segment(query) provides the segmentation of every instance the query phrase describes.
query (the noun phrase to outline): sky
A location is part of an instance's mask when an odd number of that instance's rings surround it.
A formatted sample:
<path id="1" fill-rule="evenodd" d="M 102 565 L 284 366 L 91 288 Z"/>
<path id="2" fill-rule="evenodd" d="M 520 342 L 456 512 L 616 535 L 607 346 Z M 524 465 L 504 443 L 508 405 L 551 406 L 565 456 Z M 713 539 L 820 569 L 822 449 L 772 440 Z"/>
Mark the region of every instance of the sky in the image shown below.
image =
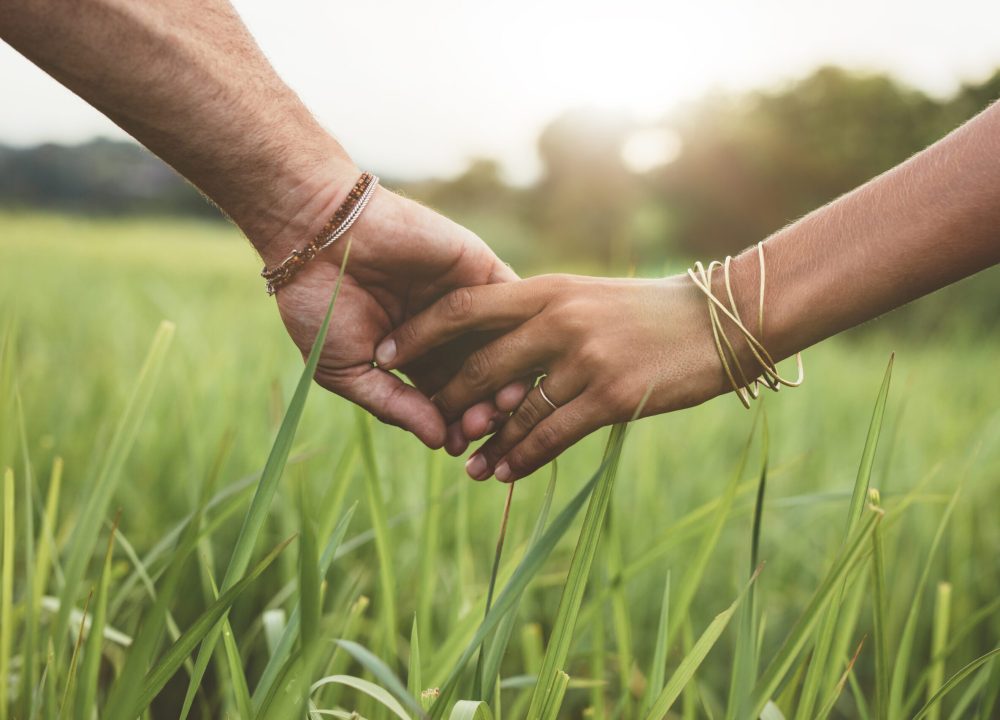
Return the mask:
<path id="1" fill-rule="evenodd" d="M 234 0 L 235 6 L 277 70 L 362 166 L 399 179 L 456 175 L 472 157 L 497 157 L 512 182 L 528 182 L 537 172 L 536 139 L 543 125 L 568 108 L 621 109 L 641 121 L 653 121 L 678 105 L 711 92 L 778 87 L 828 62 L 855 69 L 886 71 L 935 95 L 947 95 L 963 81 L 981 81 L 1000 65 L 1000 2 L 985 0 L 785 0 L 729 1 L 619 0 L 601 3 L 590 0 L 373 0 L 351 3 L 325 0 Z M 98 136 L 125 137 L 113 124 L 0 41 L 0 88 L 5 101 L 0 113 L 0 143 L 75 142 Z"/>

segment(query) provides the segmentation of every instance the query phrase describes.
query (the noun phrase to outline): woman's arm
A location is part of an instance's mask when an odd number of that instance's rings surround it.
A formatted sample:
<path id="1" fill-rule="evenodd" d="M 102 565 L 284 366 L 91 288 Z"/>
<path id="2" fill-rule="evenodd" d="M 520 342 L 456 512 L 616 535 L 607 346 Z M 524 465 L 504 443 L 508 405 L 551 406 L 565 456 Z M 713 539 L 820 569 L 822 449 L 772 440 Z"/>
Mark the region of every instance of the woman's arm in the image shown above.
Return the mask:
<path id="1" fill-rule="evenodd" d="M 509 381 L 534 371 L 549 373 L 500 430 L 466 464 L 472 477 L 511 480 L 527 475 L 599 426 L 628 419 L 651 389 L 642 414 L 654 414 L 695 405 L 729 390 L 711 335 L 705 298 L 686 275 L 662 280 L 612 280 L 549 276 L 498 287 L 460 289 L 399 328 L 380 345 L 376 357 L 386 368 L 410 361 L 438 344 L 472 330 L 509 330 L 506 334 L 469 357 L 461 370 L 434 399 L 448 419 Z M 992 265 L 1000 262 L 1000 108 L 998 104 L 904 163 L 776 233 L 764 243 L 766 266 L 765 328 L 759 338 L 777 361 L 821 340 Z M 743 319 L 756 318 L 759 282 L 757 252 L 747 251 L 733 261 L 734 296 Z M 728 328 L 743 366 L 760 370 L 738 333 Z M 720 272 L 713 291 L 724 298 Z"/>
<path id="2" fill-rule="evenodd" d="M 227 0 L 82 0 L 5 0 L 0 15 L 0 36 L 45 71 L 102 112 L 200 188 L 242 229 L 269 266 L 277 263 L 315 236 L 356 181 L 360 172 L 334 137 L 324 130 L 292 90 L 276 74 Z M 422 308 L 453 288 L 516 278 L 477 236 L 434 212 L 380 189 L 350 233 L 353 246 L 348 273 L 317 375 L 319 384 L 365 407 L 385 421 L 408 428 L 430 446 L 464 447 L 465 440 L 457 423 L 448 430 L 426 395 L 440 388 L 468 348 L 451 349 L 407 370 L 421 392 L 371 364 L 376 342 L 411 313 Z M 304 354 L 311 347 L 338 277 L 346 241 L 340 241 L 309 265 L 276 298 L 286 328 Z M 364 72 L 366 58 L 344 57 L 329 67 L 333 92 L 339 75 Z M 473 435 L 481 436 L 493 406 L 485 403 L 471 412 Z M 329 55 L 316 50 L 316 62 L 329 62 Z M 524 390 L 512 389 L 518 401 Z M 364 100 L 344 97 L 344 103 Z"/>

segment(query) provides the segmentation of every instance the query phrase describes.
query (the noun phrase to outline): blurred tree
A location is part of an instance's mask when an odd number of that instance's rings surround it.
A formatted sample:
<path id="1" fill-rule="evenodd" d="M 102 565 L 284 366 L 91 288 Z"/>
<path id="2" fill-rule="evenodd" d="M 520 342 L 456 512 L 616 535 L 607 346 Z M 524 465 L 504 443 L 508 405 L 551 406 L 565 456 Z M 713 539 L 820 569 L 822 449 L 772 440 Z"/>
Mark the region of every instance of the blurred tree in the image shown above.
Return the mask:
<path id="1" fill-rule="evenodd" d="M 680 244 L 692 253 L 712 256 L 735 252 L 889 168 L 941 137 L 954 123 L 954 115 L 942 104 L 885 76 L 860 74 L 827 67 L 777 93 L 755 93 L 739 98 L 713 98 L 671 122 L 683 139 L 681 157 L 658 173 L 656 181 L 662 201 L 675 210 Z"/>
<path id="2" fill-rule="evenodd" d="M 197 190 L 156 157 L 135 143 L 99 139 L 75 146 L 48 144 L 23 149 L 0 146 L 0 205 L 11 207 L 35 207 L 92 214 L 180 214 L 219 218 L 220 214 Z"/>
<path id="3" fill-rule="evenodd" d="M 599 262 L 610 271 L 624 272 L 632 262 L 629 230 L 631 217 L 638 205 L 640 186 L 635 176 L 627 170 L 622 159 L 622 148 L 629 132 L 634 129 L 634 124 L 622 115 L 593 111 L 576 110 L 559 117 L 543 130 L 537 144 L 543 165 L 542 178 L 532 194 L 530 213 L 546 243 L 551 243 L 568 255 L 583 253 Z"/>

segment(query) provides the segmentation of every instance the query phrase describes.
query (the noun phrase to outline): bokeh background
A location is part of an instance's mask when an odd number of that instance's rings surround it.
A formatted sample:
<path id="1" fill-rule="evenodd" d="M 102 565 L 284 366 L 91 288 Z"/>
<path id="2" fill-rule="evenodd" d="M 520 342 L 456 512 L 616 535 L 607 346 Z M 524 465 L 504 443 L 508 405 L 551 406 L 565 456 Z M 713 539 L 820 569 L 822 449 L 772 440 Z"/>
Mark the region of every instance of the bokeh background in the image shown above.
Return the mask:
<path id="1" fill-rule="evenodd" d="M 363 166 L 380 174 L 388 184 L 473 228 L 523 275 L 554 271 L 651 276 L 681 271 L 693 261 L 734 253 L 917 152 L 1000 97 L 1000 3 L 841 0 L 837 2 L 423 2 L 334 3 L 234 1 L 275 67 Z M 0 331 L 13 328 L 16 383 L 23 403 L 24 445 L 40 479 L 59 455 L 67 463 L 62 518 L 70 526 L 159 320 L 176 321 L 178 336 L 114 502 L 124 508 L 121 530 L 141 553 L 192 508 L 202 479 L 216 473 L 224 485 L 253 475 L 262 465 L 302 363 L 261 289 L 253 251 L 196 191 L 83 102 L 0 43 Z M 949 672 L 997 645 L 1000 586 L 1000 386 L 995 377 L 1000 348 L 1000 269 L 995 268 L 809 350 L 806 386 L 767 400 L 772 460 L 761 549 L 769 565 L 761 580 L 766 657 L 801 611 L 837 545 L 875 394 L 891 350 L 897 362 L 874 479 L 894 515 L 887 547 L 892 639 L 915 596 L 924 598 L 913 656 L 913 683 L 929 661 L 934 586 L 946 580 L 955 586 Z M 628 440 L 610 519 L 616 557 L 601 558 L 593 580 L 623 592 L 624 626 L 602 605 L 590 605 L 573 653 L 589 652 L 607 634 L 609 688 L 641 693 L 642 673 L 616 667 L 626 635 L 638 669 L 648 662 L 666 568 L 686 579 L 700 526 L 735 470 L 753 418 L 731 397 L 689 411 L 639 422 Z M 399 585 L 397 631 L 404 638 L 416 609 L 430 654 L 480 602 L 488 576 L 503 488 L 465 482 L 460 461 L 426 453 L 415 440 L 394 429 L 377 428 L 376 445 Z M 381 603 L 354 435 L 357 419 L 343 400 L 313 392 L 287 474 L 341 506 L 361 498 L 352 554 L 337 571 L 336 599 L 353 607 L 365 596 L 374 604 L 356 628 L 358 640 L 372 640 Z M 735 508 L 699 587 L 683 632 L 696 635 L 744 582 L 756 464 L 750 463 Z M 233 610 L 251 686 L 265 656 L 258 614 L 296 569 L 291 555 Z M 726 635 L 684 697 L 686 718 L 725 704 L 732 638 Z M 545 634 L 572 545 L 565 545 L 526 600 L 522 618 Z M 600 461 L 601 433 L 563 456 L 557 503 L 570 496 Z M 520 483 L 512 513 L 511 548 L 529 535 L 545 482 Z M 7 396 L 0 403 L 0 466 L 23 467 L 16 404 Z M 943 508 L 957 487 L 963 493 L 925 589 L 916 584 Z M 267 532 L 270 545 L 296 531 L 295 501 L 281 491 Z M 217 574 L 224 566 L 239 524 L 222 521 L 210 547 Z M 203 607 L 208 590 L 194 580 L 174 611 L 182 625 Z M 874 659 L 866 651 L 856 667 L 857 695 L 871 697 Z M 174 717 L 183 678 L 161 699 L 160 716 Z M 129 596 L 112 621 L 127 627 L 136 617 Z M 519 674 L 526 640 L 516 639 L 508 674 Z M 834 716 L 863 717 L 846 692 Z M 418 552 L 434 524 L 437 555 L 429 560 Z M 578 717 L 588 700 L 571 692 L 566 717 Z"/>

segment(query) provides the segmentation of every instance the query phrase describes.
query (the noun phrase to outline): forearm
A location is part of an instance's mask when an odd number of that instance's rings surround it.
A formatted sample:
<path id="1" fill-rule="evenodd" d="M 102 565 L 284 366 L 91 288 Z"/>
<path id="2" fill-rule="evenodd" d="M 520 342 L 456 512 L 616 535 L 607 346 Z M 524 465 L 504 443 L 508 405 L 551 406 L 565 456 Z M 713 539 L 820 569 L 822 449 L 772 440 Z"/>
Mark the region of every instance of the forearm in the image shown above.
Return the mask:
<path id="1" fill-rule="evenodd" d="M 330 196 L 332 186 L 354 183 L 353 164 L 338 143 L 323 130 L 295 94 L 278 77 L 231 6 L 223 0 L 162 0 L 150 3 L 121 0 L 87 0 L 79 3 L 53 0 L 8 0 L 0 17 L 0 36 L 32 61 L 98 109 L 191 181 L 233 218 L 263 254 L 281 255 L 294 237 L 305 235 L 336 198 Z"/>
<path id="2" fill-rule="evenodd" d="M 996 105 L 932 146 L 897 167 L 771 236 L 765 243 L 766 285 L 764 344 L 778 357 L 786 357 L 819 341 L 1000 262 L 1000 105 Z M 756 253 L 746 252 L 734 261 L 734 278 L 739 286 L 737 300 L 746 317 L 755 317 L 758 276 Z"/>

